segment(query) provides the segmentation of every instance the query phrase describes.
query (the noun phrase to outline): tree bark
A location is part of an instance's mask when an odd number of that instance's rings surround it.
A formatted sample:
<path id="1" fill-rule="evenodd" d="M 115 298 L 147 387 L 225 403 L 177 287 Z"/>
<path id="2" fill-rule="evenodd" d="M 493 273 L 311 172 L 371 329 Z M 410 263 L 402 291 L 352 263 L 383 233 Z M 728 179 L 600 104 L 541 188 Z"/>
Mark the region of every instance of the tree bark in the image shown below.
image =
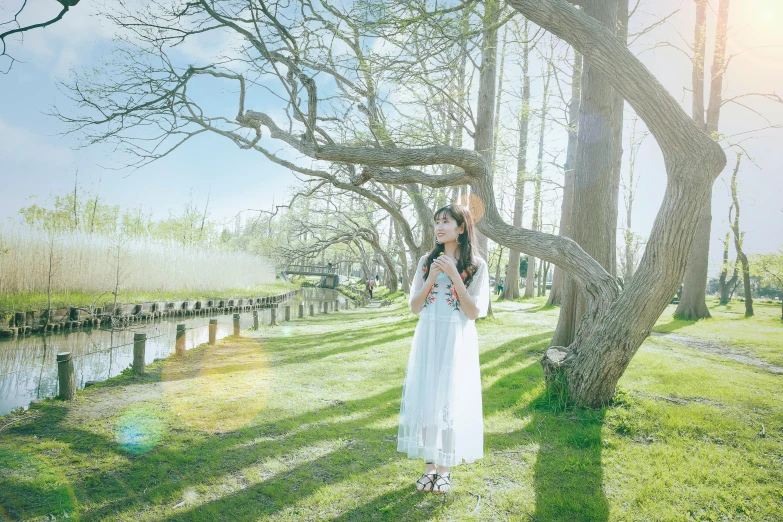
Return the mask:
<path id="1" fill-rule="evenodd" d="M 614 275 L 616 262 L 615 242 L 617 215 L 617 193 L 619 189 L 619 179 L 615 174 L 617 148 L 613 145 L 616 128 L 615 109 L 617 99 L 607 76 L 596 68 L 585 54 L 578 128 L 578 145 L 576 153 L 574 173 L 574 191 L 571 230 L 572 238 L 609 273 Z M 561 303 L 558 324 L 552 340 L 552 346 L 568 346 L 574 341 L 578 323 L 585 307 L 577 288 L 566 276 Z M 588 2 L 583 11 L 614 33 L 617 25 L 618 0 L 608 0 L 600 2 Z"/>

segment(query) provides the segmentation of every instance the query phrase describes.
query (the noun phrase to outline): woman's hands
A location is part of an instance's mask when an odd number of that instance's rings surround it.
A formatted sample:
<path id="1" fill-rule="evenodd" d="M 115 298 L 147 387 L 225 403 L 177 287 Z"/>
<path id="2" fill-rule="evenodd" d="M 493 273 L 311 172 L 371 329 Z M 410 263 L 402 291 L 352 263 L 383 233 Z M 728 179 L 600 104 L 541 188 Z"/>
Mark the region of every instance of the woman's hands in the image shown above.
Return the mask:
<path id="1" fill-rule="evenodd" d="M 437 277 L 443 270 L 438 266 L 436 264 L 437 259 L 431 264 L 427 279 L 428 283 L 434 283 Z"/>
<path id="2" fill-rule="evenodd" d="M 442 272 L 449 276 L 452 281 L 454 281 L 461 278 L 457 270 L 456 263 L 450 256 L 444 254 L 436 258 L 431 265 L 431 273 L 436 267 L 439 272 Z"/>

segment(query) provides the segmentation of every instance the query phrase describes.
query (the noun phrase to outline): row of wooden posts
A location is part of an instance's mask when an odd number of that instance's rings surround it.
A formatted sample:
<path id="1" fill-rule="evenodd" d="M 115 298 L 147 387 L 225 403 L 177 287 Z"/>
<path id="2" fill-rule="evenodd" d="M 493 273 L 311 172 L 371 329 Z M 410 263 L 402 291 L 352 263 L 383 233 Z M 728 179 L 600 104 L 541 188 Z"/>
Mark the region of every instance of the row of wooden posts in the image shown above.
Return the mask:
<path id="1" fill-rule="evenodd" d="M 73 360 L 71 352 L 63 352 L 57 354 L 59 388 L 58 397 L 67 400 L 73 399 L 76 391 L 76 384 Z M 137 375 L 145 374 L 146 333 L 138 332 L 134 334 L 134 344 L 132 370 Z M 182 357 L 185 353 L 185 340 L 186 324 L 177 324 L 175 340 L 175 355 Z M 217 332 L 218 319 L 214 318 L 209 320 L 209 345 L 215 345 Z M 322 312 L 339 311 L 340 307 L 339 300 L 323 301 L 322 306 Z M 240 314 L 236 313 L 233 316 L 233 335 L 240 336 Z M 259 319 L 258 310 L 253 310 L 253 330 L 259 330 Z M 277 308 L 270 308 L 271 316 L 270 326 L 275 326 L 277 322 Z M 284 321 L 291 321 L 291 305 L 284 305 Z M 304 303 L 300 303 L 298 307 L 298 318 L 304 318 Z M 365 298 L 355 301 L 355 306 L 362 306 L 370 302 Z M 314 304 L 310 303 L 309 308 L 309 315 L 313 316 L 315 312 Z M 348 309 L 350 300 L 345 300 L 343 309 Z"/>
<path id="2" fill-rule="evenodd" d="M 96 326 L 106 323 L 114 324 L 118 322 L 128 324 L 139 321 L 149 321 L 165 317 L 206 315 L 214 313 L 224 313 L 241 312 L 274 307 L 293 296 L 298 292 L 294 290 L 281 294 L 256 298 L 237 298 L 163 302 L 153 302 L 133 304 L 121 304 L 114 307 L 89 307 L 85 308 L 75 307 L 47 310 L 39 310 L 23 312 L 0 312 L 0 337 L 8 337 L 46 331 L 55 331 Z"/>

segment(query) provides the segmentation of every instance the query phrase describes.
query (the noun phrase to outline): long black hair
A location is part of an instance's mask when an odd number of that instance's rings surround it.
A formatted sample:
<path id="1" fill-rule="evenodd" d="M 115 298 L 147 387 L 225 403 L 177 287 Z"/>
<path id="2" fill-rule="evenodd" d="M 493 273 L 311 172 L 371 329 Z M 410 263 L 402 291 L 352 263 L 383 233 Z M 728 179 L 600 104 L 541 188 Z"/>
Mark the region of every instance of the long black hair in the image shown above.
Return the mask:
<path id="1" fill-rule="evenodd" d="M 442 207 L 435 211 L 433 218 L 436 220 L 446 214 L 456 221 L 458 228 L 464 224 L 464 231 L 457 236 L 459 254 L 459 258 L 456 264 L 457 270 L 467 288 L 478 269 L 478 265 L 477 260 L 473 258 L 475 238 L 475 229 L 473 219 L 469 209 L 465 206 L 454 204 Z M 423 277 L 426 277 L 432 263 L 439 255 L 445 251 L 445 245 L 436 241 L 435 247 L 425 260 Z"/>

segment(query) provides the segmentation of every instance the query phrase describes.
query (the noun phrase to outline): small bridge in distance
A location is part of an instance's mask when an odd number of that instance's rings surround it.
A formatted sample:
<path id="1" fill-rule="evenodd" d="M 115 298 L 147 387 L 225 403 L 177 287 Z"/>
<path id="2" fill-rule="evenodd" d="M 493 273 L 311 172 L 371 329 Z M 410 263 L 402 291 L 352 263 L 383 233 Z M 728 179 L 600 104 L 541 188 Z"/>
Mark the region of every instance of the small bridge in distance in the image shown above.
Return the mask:
<path id="1" fill-rule="evenodd" d="M 335 267 L 316 265 L 290 265 L 284 272 L 289 275 L 319 276 L 324 278 L 323 282 L 323 286 L 329 288 L 336 288 L 339 284 L 339 276 L 336 272 Z"/>

